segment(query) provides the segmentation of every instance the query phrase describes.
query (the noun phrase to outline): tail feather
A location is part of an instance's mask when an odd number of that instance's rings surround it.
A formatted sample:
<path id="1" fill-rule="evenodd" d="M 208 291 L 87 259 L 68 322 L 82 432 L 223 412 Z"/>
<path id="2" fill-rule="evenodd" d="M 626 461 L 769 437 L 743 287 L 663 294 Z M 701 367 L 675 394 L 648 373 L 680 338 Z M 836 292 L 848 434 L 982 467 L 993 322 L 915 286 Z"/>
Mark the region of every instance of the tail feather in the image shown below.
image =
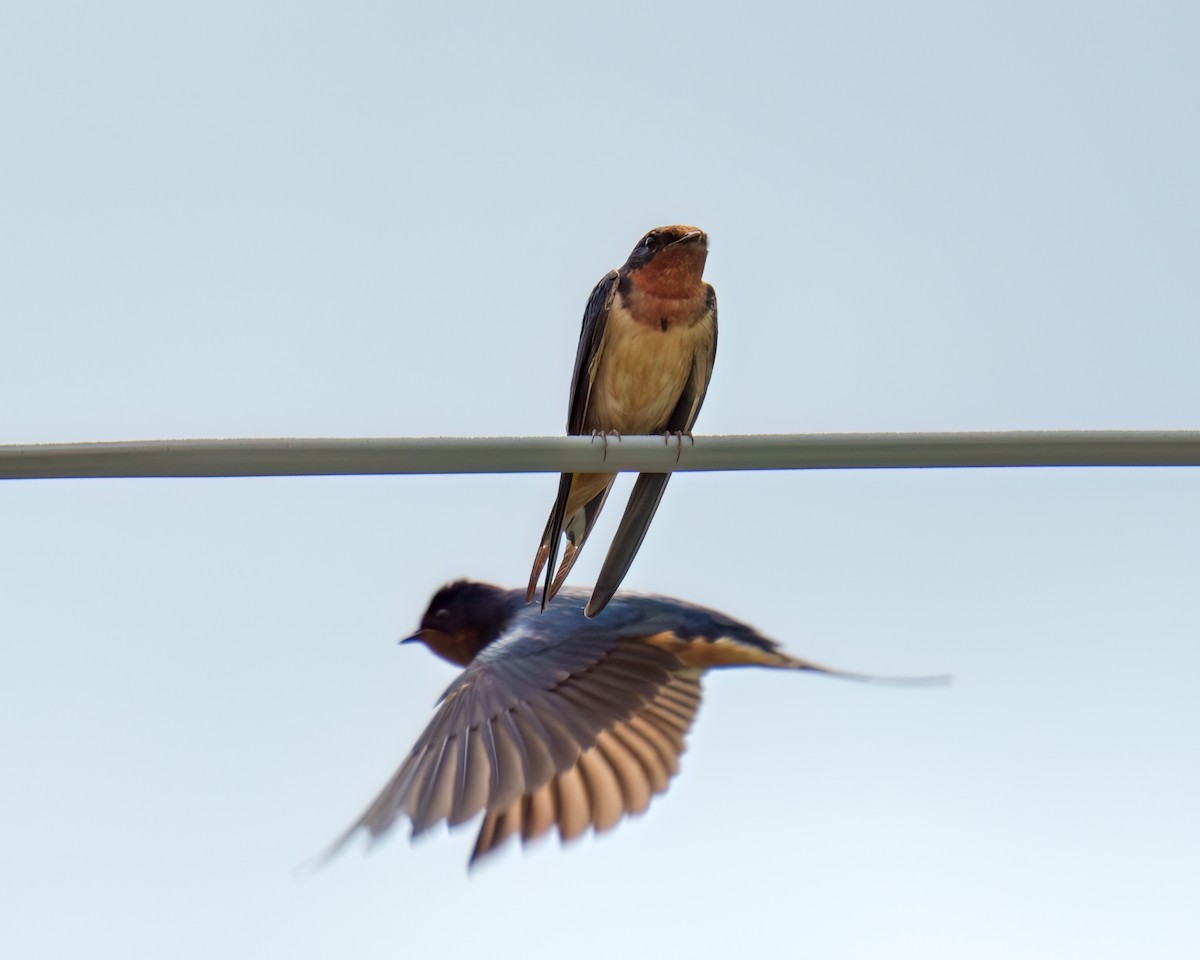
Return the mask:
<path id="1" fill-rule="evenodd" d="M 563 474 L 560 479 L 559 492 L 548 520 L 536 555 L 526 593 L 525 602 L 531 602 L 536 594 L 537 583 L 544 569 L 545 575 L 541 605 L 542 611 L 560 589 L 594 527 L 612 486 L 615 475 L 588 501 L 568 516 L 567 511 L 570 503 L 575 475 Z M 563 531 L 567 534 L 567 544 L 561 564 L 557 566 Z M 573 492 L 577 498 L 581 490 L 577 489 Z M 585 493 L 590 490 L 586 484 L 583 488 Z"/>
<path id="2" fill-rule="evenodd" d="M 543 608 L 556 594 L 562 586 L 590 534 L 594 528 L 612 486 L 610 483 L 571 518 L 567 525 L 567 542 L 562 562 L 552 581 L 548 577 L 549 585 L 543 600 Z"/>
<path id="3" fill-rule="evenodd" d="M 953 677 L 949 674 L 918 676 L 884 676 L 847 671 L 826 666 L 780 653 L 783 662 L 777 665 L 785 668 L 810 671 L 823 674 L 837 678 L 877 685 L 896 686 L 946 686 L 952 682 Z"/>
<path id="4" fill-rule="evenodd" d="M 532 601 L 536 592 L 537 582 L 544 568 L 546 571 L 545 588 L 543 592 L 542 609 L 544 610 L 549 598 L 551 582 L 551 575 L 555 568 L 573 475 L 564 472 L 560 477 L 558 493 L 550 514 L 536 555 L 526 593 L 525 602 Z"/>

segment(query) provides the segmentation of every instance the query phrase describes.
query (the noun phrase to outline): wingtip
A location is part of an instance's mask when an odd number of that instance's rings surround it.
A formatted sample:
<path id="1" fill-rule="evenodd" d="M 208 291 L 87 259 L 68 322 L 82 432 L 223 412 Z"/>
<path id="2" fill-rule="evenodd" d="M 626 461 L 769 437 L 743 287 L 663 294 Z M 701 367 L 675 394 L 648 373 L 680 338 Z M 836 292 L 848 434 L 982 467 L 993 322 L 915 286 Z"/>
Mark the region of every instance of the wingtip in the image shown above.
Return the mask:
<path id="1" fill-rule="evenodd" d="M 311 856 L 303 862 L 292 868 L 293 875 L 298 879 L 304 880 L 310 878 L 342 854 L 359 831 L 361 824 L 356 823 L 345 831 L 323 850 Z"/>
<path id="2" fill-rule="evenodd" d="M 584 609 L 584 614 L 586 618 L 591 619 L 599 615 L 605 608 L 612 598 L 614 591 L 594 591 Z"/>
<path id="3" fill-rule="evenodd" d="M 544 612 L 548 603 L 552 600 L 557 590 L 552 577 L 553 567 L 548 564 L 542 594 L 541 607 L 541 611 Z"/>
<path id="4" fill-rule="evenodd" d="M 626 508 L 595 583 L 591 597 L 585 609 L 585 616 L 591 619 L 601 612 L 616 593 L 633 563 L 660 502 L 671 475 L 642 473 L 638 476 Z"/>

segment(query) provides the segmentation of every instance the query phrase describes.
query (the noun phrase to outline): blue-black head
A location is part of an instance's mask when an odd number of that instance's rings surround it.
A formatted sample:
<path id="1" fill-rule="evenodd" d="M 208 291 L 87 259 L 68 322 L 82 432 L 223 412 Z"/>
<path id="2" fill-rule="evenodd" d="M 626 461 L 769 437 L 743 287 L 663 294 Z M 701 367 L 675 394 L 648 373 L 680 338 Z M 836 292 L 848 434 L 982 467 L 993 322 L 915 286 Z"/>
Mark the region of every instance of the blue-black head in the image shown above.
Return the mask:
<path id="1" fill-rule="evenodd" d="M 470 663 L 481 650 L 500 636 L 522 604 L 522 599 L 513 591 L 477 581 L 459 580 L 442 587 L 433 596 L 417 631 L 403 642 L 418 641 L 425 643 L 434 653 L 453 663 L 464 666 Z"/>

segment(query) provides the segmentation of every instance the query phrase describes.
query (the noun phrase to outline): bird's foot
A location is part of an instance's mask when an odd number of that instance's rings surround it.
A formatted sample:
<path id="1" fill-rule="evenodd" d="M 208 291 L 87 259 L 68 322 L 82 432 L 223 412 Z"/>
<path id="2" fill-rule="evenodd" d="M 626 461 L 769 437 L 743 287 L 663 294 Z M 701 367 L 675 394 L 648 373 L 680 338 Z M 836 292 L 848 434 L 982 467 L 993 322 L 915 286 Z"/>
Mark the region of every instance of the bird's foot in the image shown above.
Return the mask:
<path id="1" fill-rule="evenodd" d="M 669 444 L 672 439 L 676 439 L 677 447 L 676 462 L 679 462 L 682 450 L 682 441 L 685 436 L 694 447 L 694 437 L 690 431 L 677 431 L 664 431 L 663 436 L 665 444 Z"/>
<path id="2" fill-rule="evenodd" d="M 603 454 L 602 459 L 606 460 L 607 456 L 608 443 L 609 437 L 615 437 L 619 443 L 621 440 L 621 435 L 617 430 L 603 431 L 596 429 L 592 431 L 591 437 L 593 444 L 598 437 L 602 440 L 603 446 Z"/>

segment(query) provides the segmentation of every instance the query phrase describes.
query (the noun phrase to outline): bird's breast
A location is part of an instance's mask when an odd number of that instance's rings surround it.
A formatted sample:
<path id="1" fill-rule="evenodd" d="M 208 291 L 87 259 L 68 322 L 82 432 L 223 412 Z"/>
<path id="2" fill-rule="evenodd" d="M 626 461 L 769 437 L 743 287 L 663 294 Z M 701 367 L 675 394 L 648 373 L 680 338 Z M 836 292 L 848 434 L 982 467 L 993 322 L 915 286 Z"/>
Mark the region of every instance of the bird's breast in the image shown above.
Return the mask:
<path id="1" fill-rule="evenodd" d="M 618 295 L 610 307 L 599 364 L 591 389 L 586 427 L 592 430 L 611 431 L 631 435 L 656 433 L 664 429 L 683 392 L 699 352 L 710 349 L 714 333 L 712 312 L 702 300 L 665 300 L 642 296 L 631 305 Z"/>

